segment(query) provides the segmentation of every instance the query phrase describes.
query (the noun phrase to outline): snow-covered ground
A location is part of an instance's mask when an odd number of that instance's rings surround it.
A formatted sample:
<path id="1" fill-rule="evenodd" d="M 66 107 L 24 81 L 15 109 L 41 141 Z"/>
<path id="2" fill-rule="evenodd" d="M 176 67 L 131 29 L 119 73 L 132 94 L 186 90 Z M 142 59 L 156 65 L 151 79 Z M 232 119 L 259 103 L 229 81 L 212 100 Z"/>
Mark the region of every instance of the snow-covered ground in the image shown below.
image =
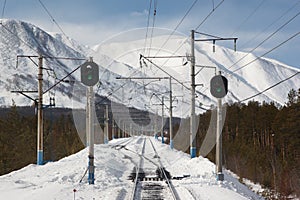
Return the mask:
<path id="1" fill-rule="evenodd" d="M 79 183 L 87 167 L 88 159 L 88 147 L 79 152 L 55 162 L 48 163 L 42 166 L 32 164 L 17 171 L 12 172 L 6 175 L 0 176 L 0 199 L 7 200 L 13 199 L 16 200 L 51 200 L 56 199 L 58 200 L 73 199 L 105 199 L 109 200 L 116 199 L 129 199 L 133 184 L 128 178 L 134 166 L 132 159 L 128 159 L 126 155 L 126 150 L 119 150 L 110 147 L 113 145 L 127 139 L 114 139 L 108 144 L 95 145 L 95 184 L 90 186 L 87 182 L 87 174 L 83 179 L 81 183 Z M 215 165 L 205 158 L 199 157 L 191 159 L 188 154 L 175 150 L 171 150 L 168 145 L 163 144 L 159 141 L 151 137 L 163 164 L 173 177 L 176 176 L 191 175 L 180 180 L 172 180 L 173 183 L 181 199 L 185 200 L 194 198 L 204 200 L 221 200 L 264 199 L 253 192 L 244 185 L 239 182 L 237 177 L 233 176 L 231 172 L 224 170 L 225 180 L 221 183 L 216 180 L 215 173 Z M 141 144 L 136 136 L 127 148 L 133 150 L 138 150 Z M 150 157 L 153 152 L 146 152 L 145 155 Z"/>

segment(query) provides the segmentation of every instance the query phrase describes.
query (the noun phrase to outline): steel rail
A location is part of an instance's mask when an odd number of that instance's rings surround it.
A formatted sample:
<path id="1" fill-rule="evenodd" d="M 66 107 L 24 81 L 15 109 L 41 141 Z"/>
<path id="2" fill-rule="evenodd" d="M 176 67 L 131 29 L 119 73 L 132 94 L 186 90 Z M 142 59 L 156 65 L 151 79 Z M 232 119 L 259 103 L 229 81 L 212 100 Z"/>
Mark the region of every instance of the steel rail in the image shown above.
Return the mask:
<path id="1" fill-rule="evenodd" d="M 165 172 L 164 168 L 160 160 L 160 158 L 154 146 L 152 141 L 148 138 L 153 149 L 158 160 L 160 166 L 159 169 L 164 176 L 169 189 L 170 189 L 170 191 L 174 200 L 180 200 L 180 199 L 171 181 L 167 176 Z"/>
<path id="2" fill-rule="evenodd" d="M 144 140 L 141 154 L 139 154 L 140 158 L 139 164 L 136 168 L 136 176 L 134 182 L 134 186 L 132 192 L 130 200 L 131 198 L 131 200 L 135 200 L 136 199 L 137 189 L 138 187 L 137 186 L 139 182 L 139 174 L 141 167 L 142 169 L 143 159 L 145 148 L 146 139 L 144 137 Z"/>

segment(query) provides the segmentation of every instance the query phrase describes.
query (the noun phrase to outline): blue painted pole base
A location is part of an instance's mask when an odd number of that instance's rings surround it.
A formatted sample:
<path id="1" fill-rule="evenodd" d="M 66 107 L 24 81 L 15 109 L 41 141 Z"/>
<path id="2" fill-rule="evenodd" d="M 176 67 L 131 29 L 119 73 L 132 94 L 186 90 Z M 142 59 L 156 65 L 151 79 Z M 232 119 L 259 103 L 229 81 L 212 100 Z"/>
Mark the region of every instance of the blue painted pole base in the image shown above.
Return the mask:
<path id="1" fill-rule="evenodd" d="M 174 147 L 173 140 L 170 140 L 170 148 L 173 149 Z"/>
<path id="2" fill-rule="evenodd" d="M 43 150 L 38 150 L 37 153 L 37 165 L 43 165 Z"/>
<path id="3" fill-rule="evenodd" d="M 104 140 L 104 144 L 108 144 L 108 139 L 105 138 Z"/>
<path id="4" fill-rule="evenodd" d="M 195 158 L 196 156 L 196 147 L 190 147 L 190 154 L 191 158 Z"/>
<path id="5" fill-rule="evenodd" d="M 164 137 L 162 135 L 162 144 L 166 143 L 164 141 Z"/>
<path id="6" fill-rule="evenodd" d="M 90 155 L 87 157 L 89 158 L 88 167 L 88 183 L 90 184 L 94 184 L 94 173 L 95 169 L 94 164 L 94 157 Z"/>
<path id="7" fill-rule="evenodd" d="M 217 175 L 217 181 L 224 181 L 224 174 L 219 172 Z"/>
<path id="8" fill-rule="evenodd" d="M 89 173 L 88 176 L 88 183 L 90 184 L 94 184 L 94 173 Z"/>

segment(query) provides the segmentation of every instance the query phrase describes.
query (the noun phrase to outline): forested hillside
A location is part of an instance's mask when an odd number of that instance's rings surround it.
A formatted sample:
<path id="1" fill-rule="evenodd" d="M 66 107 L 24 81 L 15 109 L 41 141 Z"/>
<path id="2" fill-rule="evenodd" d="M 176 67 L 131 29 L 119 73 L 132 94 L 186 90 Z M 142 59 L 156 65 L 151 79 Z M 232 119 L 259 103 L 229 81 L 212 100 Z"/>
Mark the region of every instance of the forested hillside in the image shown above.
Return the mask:
<path id="1" fill-rule="evenodd" d="M 291 90 L 288 96 L 286 106 L 280 108 L 276 107 L 274 103 L 261 103 L 253 101 L 248 103 L 247 105 L 235 103 L 227 106 L 226 119 L 223 130 L 223 159 L 224 167 L 236 173 L 242 178 L 246 178 L 263 185 L 286 196 L 293 194 L 300 196 L 300 103 L 300 88 L 298 92 Z M 207 112 L 200 116 L 200 121 L 198 143 L 200 145 L 207 130 L 211 112 Z M 213 151 L 208 157 L 212 160 L 214 160 L 215 155 Z"/>

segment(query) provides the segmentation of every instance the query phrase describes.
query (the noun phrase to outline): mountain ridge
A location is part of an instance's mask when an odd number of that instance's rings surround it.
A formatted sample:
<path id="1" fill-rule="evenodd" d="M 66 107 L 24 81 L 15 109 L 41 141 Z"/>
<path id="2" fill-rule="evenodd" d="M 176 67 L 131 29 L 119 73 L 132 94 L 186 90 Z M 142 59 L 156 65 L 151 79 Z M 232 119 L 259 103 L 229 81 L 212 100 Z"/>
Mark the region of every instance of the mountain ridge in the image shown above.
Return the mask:
<path id="1" fill-rule="evenodd" d="M 138 77 L 167 76 L 144 59 L 142 66 L 138 57 L 148 48 L 150 53 L 161 55 L 171 55 L 181 44 L 183 48 L 178 49 L 177 55 L 190 55 L 190 42 L 183 37 L 175 36 L 168 39 L 163 50 L 159 49 L 167 36 L 153 36 L 152 41 L 152 46 L 145 46 L 145 40 L 139 40 L 128 42 L 119 42 L 123 35 L 119 35 L 115 42 L 97 44 L 93 47 L 84 46 L 70 38 L 65 38 L 64 34 L 48 33 L 30 23 L 15 20 L 8 19 L 2 20 L 0 42 L 1 53 L 0 57 L 1 75 L 0 88 L 3 92 L 0 101 L 2 106 L 10 106 L 12 98 L 19 105 L 27 105 L 33 102 L 20 95 L 11 94 L 11 90 L 37 90 L 37 70 L 29 59 L 23 58 L 18 60 L 18 68 L 15 68 L 17 55 L 37 55 L 38 52 L 49 56 L 77 58 L 84 58 L 91 57 L 100 67 L 100 83 L 95 90 L 102 96 L 109 96 L 110 100 L 144 110 L 146 106 L 159 103 L 159 99 L 152 98 L 149 102 L 149 96 L 159 92 L 168 93 L 169 87 L 168 81 L 153 82 L 137 80 L 116 80 L 116 77 Z M 212 53 L 210 43 L 195 43 L 195 49 L 196 63 L 203 65 L 212 65 L 222 70 L 223 74 L 229 81 L 229 94 L 224 98 L 224 102 L 236 102 L 261 91 L 300 70 L 275 60 L 267 58 L 258 58 L 254 55 L 243 52 L 238 52 L 216 45 L 216 52 Z M 74 107 L 84 107 L 86 103 L 77 97 L 85 94 L 84 88 L 80 81 L 80 75 L 79 70 L 69 77 L 75 84 L 63 83 L 45 95 L 57 97 L 56 104 L 62 107 L 69 107 L 72 100 Z M 52 69 L 44 73 L 44 90 L 52 85 L 81 64 L 84 61 L 72 60 L 65 60 L 45 59 L 45 66 Z M 293 79 L 253 99 L 261 102 L 266 101 L 274 101 L 281 105 L 285 104 L 288 91 L 300 85 L 300 79 Z M 197 88 L 198 94 L 203 94 L 202 98 L 197 98 L 197 103 L 206 109 L 210 109 L 211 105 L 216 102 L 209 92 L 209 81 L 214 74 L 212 70 L 203 69 L 196 78 L 196 82 L 205 86 Z M 188 115 L 189 111 L 190 91 L 178 84 L 172 78 L 172 92 L 178 104 L 174 106 L 174 114 L 178 116 L 183 115 Z M 182 66 L 183 58 L 175 60 L 167 61 L 170 65 L 163 68 L 182 83 L 190 80 L 189 66 Z M 234 73 L 229 67 L 244 55 L 248 56 L 235 66 L 233 70 L 238 68 L 256 59 L 258 60 Z M 196 112 L 204 112 L 201 108 L 197 107 Z M 190 83 L 183 83 L 188 88 Z M 165 61 L 154 61 L 160 64 Z"/>

